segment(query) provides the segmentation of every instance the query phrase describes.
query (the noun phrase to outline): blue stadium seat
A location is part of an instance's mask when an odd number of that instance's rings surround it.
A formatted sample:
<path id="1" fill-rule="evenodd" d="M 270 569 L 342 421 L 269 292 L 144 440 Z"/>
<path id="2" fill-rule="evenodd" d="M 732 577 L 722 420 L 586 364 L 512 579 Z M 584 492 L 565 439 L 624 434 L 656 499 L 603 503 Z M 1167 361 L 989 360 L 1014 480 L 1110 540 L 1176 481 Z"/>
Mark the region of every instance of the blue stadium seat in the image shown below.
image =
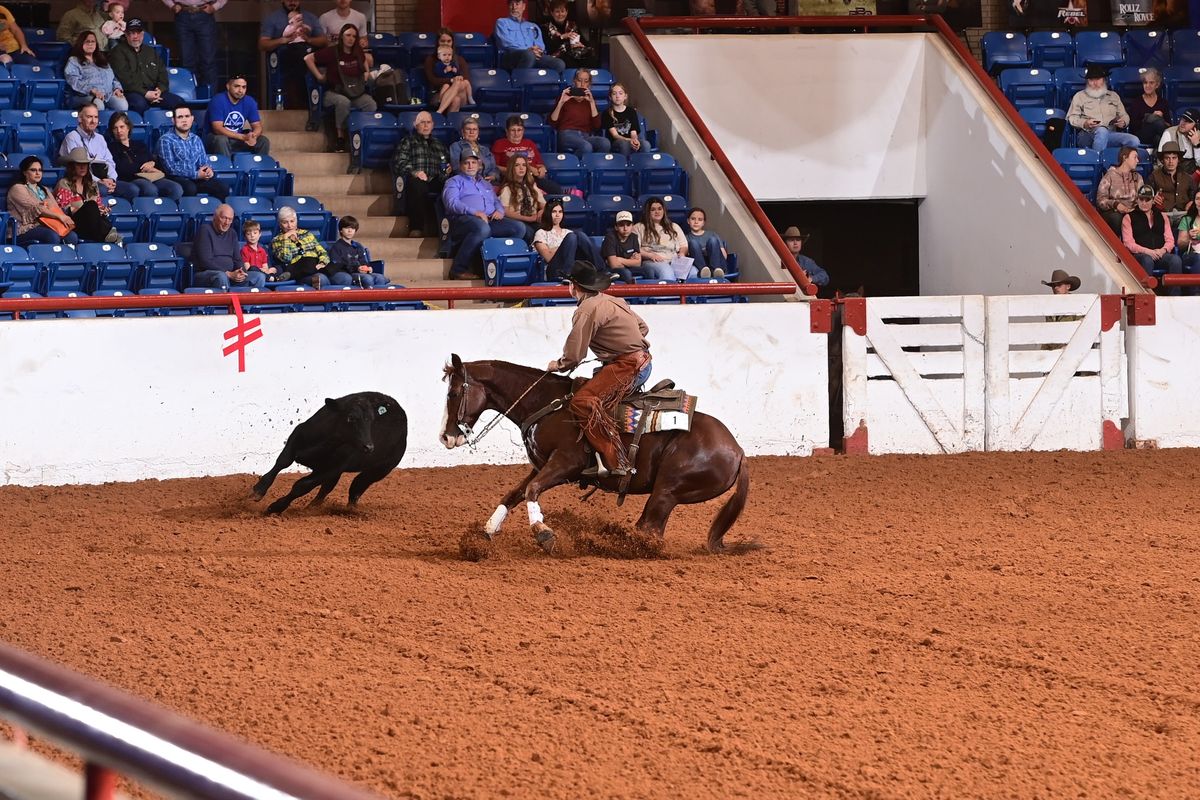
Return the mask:
<path id="1" fill-rule="evenodd" d="M 358 164 L 363 168 L 384 169 L 389 167 L 396 147 L 404 136 L 405 132 L 394 115 L 387 115 L 376 124 L 364 125 L 360 130 L 361 146 Z M 354 137 L 353 132 L 351 136 L 352 144 Z"/>
<path id="2" fill-rule="evenodd" d="M 30 260 L 7 262 L 1 265 L 0 278 L 5 282 L 11 282 L 13 286 L 5 293 L 8 298 L 16 296 L 43 296 L 45 292 L 44 285 L 48 266 Z"/>
<path id="3" fill-rule="evenodd" d="M 119 245 L 107 244 L 86 243 L 79 246 L 80 255 L 94 266 L 93 294 L 103 291 L 134 291 L 140 278 L 140 266 L 128 256 Z"/>
<path id="4" fill-rule="evenodd" d="M 741 295 L 729 295 L 725 296 L 702 296 L 690 297 L 686 300 L 690 304 L 720 304 L 743 303 L 748 302 L 748 297 Z M 727 278 L 696 278 L 684 280 L 684 284 L 718 284 L 723 285 L 731 283 Z"/>
<path id="5" fill-rule="evenodd" d="M 630 167 L 627 159 L 622 153 L 586 153 L 581 160 L 583 167 L 589 174 L 589 194 L 595 193 L 609 195 L 632 195 L 635 172 Z"/>
<path id="6" fill-rule="evenodd" d="M 1062 167 L 1072 181 L 1090 201 L 1094 201 L 1095 191 L 1102 173 L 1100 161 L 1101 155 L 1098 151 L 1085 148 L 1060 148 L 1053 151 L 1054 158 Z"/>
<path id="7" fill-rule="evenodd" d="M 1125 56 L 1120 35 L 1115 31 L 1094 31 L 1086 30 L 1078 32 L 1075 36 L 1077 65 L 1085 67 L 1091 64 L 1113 67 L 1125 65 Z"/>
<path id="8" fill-rule="evenodd" d="M 37 58 L 40 64 L 51 68 L 57 76 L 61 77 L 61 69 L 67 60 L 73 43 L 58 41 L 41 41 L 35 49 Z"/>
<path id="9" fill-rule="evenodd" d="M 612 85 L 616 82 L 614 77 L 608 69 L 593 68 L 588 70 L 591 76 L 591 91 L 599 109 L 602 113 L 609 106 L 609 94 Z M 563 75 L 564 83 L 570 84 L 574 78 L 574 70 L 568 69 Z"/>
<path id="10" fill-rule="evenodd" d="M 311 231 L 319 238 L 323 239 L 327 238 L 332 239 L 337 238 L 336 227 L 336 221 L 332 213 L 314 198 L 305 196 L 276 197 L 274 208 L 278 210 L 286 206 L 292 208 L 297 212 L 298 228 Z"/>
<path id="11" fill-rule="evenodd" d="M 557 139 L 555 129 L 546 123 L 540 114 L 529 112 L 522 112 L 517 114 L 523 121 L 525 125 L 525 137 L 534 142 L 544 155 L 557 149 L 556 145 Z M 506 115 L 501 124 L 505 122 L 510 115 Z M 505 135 L 503 130 L 500 135 Z"/>
<path id="12" fill-rule="evenodd" d="M 472 68 L 479 68 L 486 69 L 496 66 L 496 51 L 486 34 L 470 32 L 454 34 L 456 52 L 463 57 Z"/>
<path id="13" fill-rule="evenodd" d="M 9 68 L 12 78 L 25 84 L 22 103 L 24 108 L 37 111 L 46 111 L 60 108 L 63 104 L 63 96 L 65 92 L 65 82 L 40 65 L 11 64 Z"/>
<path id="14" fill-rule="evenodd" d="M 18 107 L 21 102 L 21 95 L 22 83 L 10 77 L 7 70 L 0 70 L 0 108 L 9 109 Z M 0 145 L 7 147 L 7 139 L 0 135 Z"/>
<path id="15" fill-rule="evenodd" d="M 162 197 L 137 197 L 132 203 L 134 212 L 143 216 L 146 220 L 146 226 L 143 230 L 144 241 L 172 244 L 183 239 L 188 230 L 189 216 L 179 210 L 178 204 L 173 199 Z"/>
<path id="16" fill-rule="evenodd" d="M 1171 66 L 1176 67 L 1191 67 L 1200 66 L 1200 30 L 1194 29 L 1180 29 L 1170 33 Z"/>
<path id="17" fill-rule="evenodd" d="M 1036 31 L 1029 35 L 1028 42 L 1031 53 L 1032 62 L 1030 66 L 1041 69 L 1054 70 L 1075 65 L 1075 43 L 1070 33 L 1065 31 Z"/>
<path id="18" fill-rule="evenodd" d="M 21 153 L 46 153 L 50 148 L 50 138 L 45 113 L 41 111 L 14 109 L 0 110 L 0 122 L 12 130 L 10 147 Z M 44 165 L 48 166 L 54 162 L 50 160 Z"/>
<path id="19" fill-rule="evenodd" d="M 1142 93 L 1141 81 L 1142 75 L 1148 68 L 1131 66 L 1114 68 L 1109 74 L 1108 83 L 1110 89 L 1117 92 L 1127 108 L 1130 101 Z"/>
<path id="20" fill-rule="evenodd" d="M 249 183 L 244 187 L 246 194 L 272 198 L 281 194 L 287 195 L 291 190 L 288 172 L 273 157 L 244 152 L 234 154 L 232 161 L 235 170 L 249 175 Z"/>
<path id="21" fill-rule="evenodd" d="M 128 116 L 131 127 L 131 139 L 149 145 L 150 140 L 149 127 L 139 113 L 134 111 L 119 112 Z M 117 112 L 110 109 L 100 110 L 100 130 L 106 133 L 112 116 Z"/>
<path id="22" fill-rule="evenodd" d="M 1188 108 L 1200 105 L 1200 65 L 1195 66 L 1173 66 L 1164 70 L 1165 94 L 1169 106 L 1179 112 Z"/>
<path id="23" fill-rule="evenodd" d="M 24 34 L 28 43 L 47 42 L 53 42 L 58 41 L 56 30 L 52 28 L 23 28 Z"/>
<path id="24" fill-rule="evenodd" d="M 213 214 L 220 203 L 216 198 L 208 195 L 198 195 L 189 197 L 182 197 L 179 202 L 179 209 L 189 221 L 185 235 L 186 240 L 191 240 L 201 226 L 211 221 Z"/>
<path id="25" fill-rule="evenodd" d="M 1069 108 L 1074 95 L 1086 86 L 1085 67 L 1068 67 L 1059 69 L 1054 72 L 1055 93 L 1056 101 L 1044 105 L 1056 105 L 1062 108 Z"/>
<path id="26" fill-rule="evenodd" d="M 487 286 L 496 286 L 526 285 L 540 278 L 541 270 L 538 255 L 520 238 L 493 238 L 485 239 L 481 247 L 481 253 L 484 266 L 484 279 Z"/>
<path id="27" fill-rule="evenodd" d="M 102 198 L 109 209 L 109 221 L 127 243 L 140 240 L 141 235 L 145 227 L 143 215 L 134 211 L 129 201 L 109 195 Z"/>
<path id="28" fill-rule="evenodd" d="M 521 89 L 513 86 L 510 74 L 504 69 L 475 69 L 470 72 L 474 98 L 480 110 L 497 114 L 509 111 L 519 106 L 523 93 Z"/>
<path id="29" fill-rule="evenodd" d="M 591 217 L 586 229 L 589 235 L 604 235 L 609 228 L 613 226 L 615 215 L 620 211 L 629 211 L 637 218 L 640 212 L 638 204 L 632 197 L 627 195 L 619 194 L 615 195 L 589 195 L 588 201 L 591 207 Z M 564 227 L 574 227 L 568 226 L 564 222 Z"/>
<path id="30" fill-rule="evenodd" d="M 573 230 L 582 230 L 586 232 L 590 224 L 591 216 L 591 208 L 587 199 L 567 195 L 557 198 L 563 202 L 564 215 L 562 226 Z"/>
<path id="31" fill-rule="evenodd" d="M 249 175 L 234 167 L 231 159 L 222 155 L 208 154 L 209 166 L 214 170 L 214 178 L 225 184 L 229 189 L 231 194 L 236 194 L 240 195 L 247 194 L 246 190 L 249 179 Z"/>
<path id="32" fill-rule="evenodd" d="M 376 32 L 368 35 L 367 44 L 373 55 L 374 63 L 376 67 L 386 64 L 396 69 L 407 70 L 410 66 L 408 52 L 394 33 Z"/>
<path id="33" fill-rule="evenodd" d="M 576 155 L 569 153 L 548 153 L 543 155 L 543 161 L 546 167 L 550 178 L 561 186 L 566 187 L 587 187 L 588 174 L 581 164 L 579 159 Z"/>
<path id="34" fill-rule="evenodd" d="M 1046 70 L 1018 68 L 1004 70 L 1000 75 L 1000 86 L 1009 100 L 1018 110 L 1025 107 L 1036 106 L 1046 107 L 1054 104 L 1054 93 L 1055 89 L 1054 74 Z"/>
<path id="35" fill-rule="evenodd" d="M 994 75 L 1002 69 L 1033 66 L 1026 37 L 1022 33 L 1016 32 L 993 31 L 985 34 L 981 41 L 984 59 L 984 66 L 988 73 Z"/>
<path id="36" fill-rule="evenodd" d="M 140 276 L 137 283 L 137 289 L 162 289 L 173 290 L 178 289 L 182 279 L 183 261 L 169 245 L 154 243 L 127 243 L 125 247 L 127 256 L 139 267 Z"/>
<path id="37" fill-rule="evenodd" d="M 1170 41 L 1166 31 L 1128 28 L 1123 35 L 1127 63 L 1132 66 L 1163 69 L 1171 63 Z"/>
<path id="38" fill-rule="evenodd" d="M 1036 136 L 1040 138 L 1044 135 L 1048 120 L 1055 118 L 1066 118 L 1066 112 L 1058 108 L 1045 108 L 1029 107 L 1021 109 L 1020 114 L 1022 118 L 1030 127 Z"/>
<path id="39" fill-rule="evenodd" d="M 409 63 L 415 72 L 423 67 L 426 56 L 434 54 L 436 47 L 436 35 L 424 32 L 398 32 L 396 36 L 400 44 L 405 47 L 409 55 Z"/>
<path id="40" fill-rule="evenodd" d="M 636 189 L 638 196 L 670 194 L 686 194 L 686 174 L 669 154 L 661 153 L 647 153 L 637 152 L 630 155 L 630 163 L 637 175 Z"/>
<path id="41" fill-rule="evenodd" d="M 512 71 L 513 86 L 523 90 L 521 108 L 540 113 L 547 113 L 553 110 L 562 91 L 563 85 L 562 76 L 557 71 L 535 68 L 521 68 Z"/>
<path id="42" fill-rule="evenodd" d="M 276 226 L 273 201 L 269 198 L 257 196 L 229 196 L 226 201 L 233 209 L 235 214 L 243 225 L 248 219 L 255 219 L 273 232 Z"/>

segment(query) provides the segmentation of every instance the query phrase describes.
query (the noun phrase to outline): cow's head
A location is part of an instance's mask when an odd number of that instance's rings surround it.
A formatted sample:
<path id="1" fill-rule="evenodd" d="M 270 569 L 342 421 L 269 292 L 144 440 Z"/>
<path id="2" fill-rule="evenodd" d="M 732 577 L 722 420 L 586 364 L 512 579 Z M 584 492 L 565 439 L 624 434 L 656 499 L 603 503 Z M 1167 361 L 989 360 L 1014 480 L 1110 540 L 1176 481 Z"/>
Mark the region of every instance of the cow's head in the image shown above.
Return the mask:
<path id="1" fill-rule="evenodd" d="M 465 366 L 457 354 L 452 354 L 450 364 L 444 367 L 444 379 L 448 384 L 447 400 L 440 440 L 448 450 L 466 444 L 468 435 L 472 427 L 486 407 L 486 393 L 481 385 L 469 375 Z"/>
<path id="2" fill-rule="evenodd" d="M 377 412 L 375 408 L 363 398 L 349 399 L 338 399 L 326 398 L 326 406 L 331 408 L 340 423 L 345 441 L 367 453 L 373 452 L 374 446 L 372 435 L 372 426 Z"/>

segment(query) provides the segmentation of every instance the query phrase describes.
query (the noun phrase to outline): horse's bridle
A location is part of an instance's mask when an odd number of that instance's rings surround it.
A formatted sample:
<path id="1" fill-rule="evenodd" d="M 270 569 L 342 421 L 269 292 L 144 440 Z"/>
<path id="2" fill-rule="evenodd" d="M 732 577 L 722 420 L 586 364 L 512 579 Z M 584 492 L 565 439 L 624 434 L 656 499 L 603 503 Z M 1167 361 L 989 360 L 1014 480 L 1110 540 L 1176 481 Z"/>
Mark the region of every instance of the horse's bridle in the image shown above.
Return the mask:
<path id="1" fill-rule="evenodd" d="M 486 434 L 511 412 L 539 382 L 552 372 L 544 370 L 541 375 L 530 384 L 504 412 L 494 417 L 474 439 L 471 438 L 471 427 L 465 424 L 465 411 L 468 388 L 474 384 L 469 378 L 465 365 L 461 368 L 462 390 L 456 422 L 456 425 L 464 437 L 469 448 L 473 450 Z"/>

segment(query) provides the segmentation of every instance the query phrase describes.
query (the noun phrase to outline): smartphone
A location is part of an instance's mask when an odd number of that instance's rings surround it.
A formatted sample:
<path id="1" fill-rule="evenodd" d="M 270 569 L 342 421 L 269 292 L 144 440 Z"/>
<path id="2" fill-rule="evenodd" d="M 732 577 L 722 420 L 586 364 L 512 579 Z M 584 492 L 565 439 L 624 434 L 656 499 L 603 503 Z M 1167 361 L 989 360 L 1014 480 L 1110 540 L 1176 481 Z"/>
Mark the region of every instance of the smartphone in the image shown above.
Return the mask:
<path id="1" fill-rule="evenodd" d="M 569 96 L 580 97 L 585 95 L 585 90 L 577 87 L 571 87 L 568 91 Z"/>

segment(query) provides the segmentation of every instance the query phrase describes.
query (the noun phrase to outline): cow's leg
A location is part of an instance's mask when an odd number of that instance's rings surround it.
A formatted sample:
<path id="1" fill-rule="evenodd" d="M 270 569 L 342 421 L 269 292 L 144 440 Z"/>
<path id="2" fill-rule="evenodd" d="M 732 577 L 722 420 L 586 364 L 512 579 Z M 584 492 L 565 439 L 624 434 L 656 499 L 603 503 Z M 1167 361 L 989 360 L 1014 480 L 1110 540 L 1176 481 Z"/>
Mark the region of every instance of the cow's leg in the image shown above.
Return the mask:
<path id="1" fill-rule="evenodd" d="M 321 505 L 330 492 L 335 488 L 341 477 L 341 472 L 331 476 L 325 481 L 321 485 L 320 491 L 310 504 L 310 506 L 317 506 Z"/>
<path id="2" fill-rule="evenodd" d="M 257 500 L 261 500 L 282 470 L 294 463 L 295 459 L 295 449 L 290 436 L 274 466 L 258 480 L 252 489 L 251 496 Z"/>
<path id="3" fill-rule="evenodd" d="M 499 532 L 511 509 L 525 497 L 526 488 L 531 480 L 537 473 L 536 469 L 531 471 L 522 481 L 506 494 L 485 525 L 484 532 L 486 537 L 490 539 Z"/>
<path id="4" fill-rule="evenodd" d="M 322 485 L 332 477 L 335 483 L 337 478 L 342 474 L 343 470 L 339 467 L 332 470 L 327 470 L 319 473 L 315 472 L 302 477 L 295 482 L 288 494 L 271 504 L 263 514 L 281 514 L 296 499 L 306 494 L 318 486 Z"/>
<path id="5" fill-rule="evenodd" d="M 349 506 L 355 506 L 360 498 L 371 485 L 385 477 L 398 465 L 399 461 L 397 462 L 361 472 L 353 480 L 349 488 Z"/>
<path id="6" fill-rule="evenodd" d="M 554 487 L 572 481 L 587 464 L 587 457 L 583 450 L 567 452 L 563 450 L 556 450 L 550 457 L 544 466 L 529 478 L 525 493 L 530 525 L 536 542 L 547 553 L 552 553 L 554 548 L 554 532 L 545 523 L 541 508 L 538 502 L 540 494 Z"/>

